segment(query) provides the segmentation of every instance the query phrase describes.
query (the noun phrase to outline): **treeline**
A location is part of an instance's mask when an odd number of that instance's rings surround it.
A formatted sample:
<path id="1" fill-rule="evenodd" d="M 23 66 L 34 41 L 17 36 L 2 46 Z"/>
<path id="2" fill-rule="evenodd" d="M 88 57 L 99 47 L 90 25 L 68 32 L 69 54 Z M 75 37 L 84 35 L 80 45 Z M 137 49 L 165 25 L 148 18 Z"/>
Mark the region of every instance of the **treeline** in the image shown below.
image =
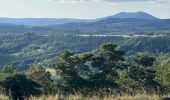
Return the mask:
<path id="1" fill-rule="evenodd" d="M 38 96 L 44 94 L 44 95 L 55 94 L 57 93 L 66 96 L 70 94 L 75 94 L 79 93 L 83 95 L 97 95 L 102 96 L 112 94 L 117 95 L 121 95 L 125 93 L 132 95 L 144 92 L 150 94 L 156 93 L 160 95 L 163 94 L 170 93 L 170 73 L 169 75 L 170 69 L 170 59 L 166 56 L 156 57 L 152 56 L 148 53 L 149 54 L 140 53 L 133 56 L 133 60 L 129 63 L 125 58 L 125 54 L 124 50 L 120 48 L 117 44 L 111 43 L 105 43 L 97 50 L 89 52 L 78 54 L 69 51 L 65 51 L 60 55 L 59 59 L 52 64 L 51 68 L 55 69 L 56 73 L 56 76 L 52 76 L 50 72 L 46 71 L 41 65 L 36 65 L 32 67 L 26 72 L 20 73 L 22 72 L 16 72 L 12 66 L 8 65 L 3 68 L 0 74 L 1 78 L 1 91 L 8 96 L 16 100 L 19 98 L 19 100 L 24 100 L 22 99 L 27 98 L 32 95 Z"/>

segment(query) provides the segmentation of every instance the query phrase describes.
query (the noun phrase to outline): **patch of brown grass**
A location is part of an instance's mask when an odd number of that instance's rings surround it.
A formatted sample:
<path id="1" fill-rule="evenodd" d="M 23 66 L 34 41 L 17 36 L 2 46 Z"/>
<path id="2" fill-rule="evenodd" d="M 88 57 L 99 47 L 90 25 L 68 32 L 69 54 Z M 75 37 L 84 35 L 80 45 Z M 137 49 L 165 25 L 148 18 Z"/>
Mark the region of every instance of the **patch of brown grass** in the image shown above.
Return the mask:
<path id="1" fill-rule="evenodd" d="M 164 98 L 163 97 L 156 95 L 139 94 L 138 94 L 134 96 L 126 95 L 120 96 L 116 96 L 116 97 L 112 95 L 103 97 L 103 98 L 96 96 L 88 97 L 84 97 L 81 95 L 71 95 L 66 97 L 62 97 L 58 98 L 60 97 L 56 95 L 57 96 L 48 95 L 50 96 L 43 96 L 36 98 L 38 97 L 31 97 L 30 100 L 163 100 L 160 98 Z"/>
<path id="2" fill-rule="evenodd" d="M 42 96 L 38 97 L 30 97 L 29 100 L 170 100 L 170 98 L 168 99 L 165 97 L 169 97 L 167 96 L 160 96 L 153 94 L 155 95 L 140 94 L 138 94 L 134 96 L 127 95 L 119 96 L 109 95 L 111 96 L 105 96 L 102 98 L 97 96 L 87 97 L 89 96 L 85 97 L 77 94 L 78 95 L 70 95 L 66 97 L 62 96 L 60 97 L 57 95 L 53 96 L 55 95 Z M 0 95 L 0 100 L 8 100 L 8 97 L 3 95 Z M 166 98 L 167 99 L 162 99 L 165 98 Z"/>
<path id="3" fill-rule="evenodd" d="M 1 94 L 0 95 L 0 100 L 8 100 L 8 97 Z"/>

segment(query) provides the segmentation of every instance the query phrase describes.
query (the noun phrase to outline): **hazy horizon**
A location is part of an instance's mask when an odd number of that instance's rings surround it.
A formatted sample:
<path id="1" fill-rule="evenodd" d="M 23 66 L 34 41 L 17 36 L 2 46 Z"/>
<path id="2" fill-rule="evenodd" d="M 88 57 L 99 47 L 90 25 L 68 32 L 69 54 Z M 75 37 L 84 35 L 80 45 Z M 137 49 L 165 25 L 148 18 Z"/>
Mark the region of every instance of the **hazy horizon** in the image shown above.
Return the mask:
<path id="1" fill-rule="evenodd" d="M 170 13 L 168 13 L 170 8 L 170 1 L 168 0 L 118 0 L 0 0 L 0 17 L 11 18 L 65 18 L 84 19 L 93 19 L 100 18 L 116 14 L 122 12 L 133 12 L 142 11 L 150 14 L 156 17 L 163 19 L 169 19 L 170 17 Z"/>
<path id="2" fill-rule="evenodd" d="M 123 12 L 124 11 L 120 12 L 110 15 L 106 15 L 101 17 L 91 18 L 73 18 L 69 17 L 71 18 L 67 17 L 63 18 L 57 17 L 59 18 L 55 17 L 0 17 L 1 18 L 7 18 L 11 19 L 9 18 L 14 19 L 44 19 L 42 18 L 47 19 L 73 19 L 86 20 L 91 20 L 101 18 L 112 16 Z M 145 13 L 149 14 L 157 18 L 158 18 L 160 17 L 158 17 L 153 15 L 149 13 L 145 12 Z M 137 13 L 135 12 L 124 12 L 127 13 Z M 170 19 L 168 18 L 160 18 L 161 19 Z M 145 11 L 136 11 L 139 12 L 143 12 Z"/>

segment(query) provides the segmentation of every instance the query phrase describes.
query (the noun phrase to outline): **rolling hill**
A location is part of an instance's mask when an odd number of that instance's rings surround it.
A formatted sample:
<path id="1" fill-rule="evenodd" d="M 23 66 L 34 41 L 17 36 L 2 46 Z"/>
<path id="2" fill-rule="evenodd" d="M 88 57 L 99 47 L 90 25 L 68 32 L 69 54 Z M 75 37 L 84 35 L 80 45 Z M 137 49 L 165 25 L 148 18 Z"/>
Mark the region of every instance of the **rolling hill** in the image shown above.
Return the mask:
<path id="1" fill-rule="evenodd" d="M 80 22 L 82 23 L 69 23 L 62 25 L 55 25 L 47 26 L 50 28 L 56 30 L 64 31 L 68 31 L 76 33 L 81 33 L 88 34 L 93 33 L 97 34 L 115 33 L 141 33 L 156 32 L 170 32 L 170 19 L 157 19 L 153 20 L 139 19 L 130 18 L 126 19 L 114 18 L 109 18 L 107 19 L 94 22 L 86 23 Z"/>
<path id="2" fill-rule="evenodd" d="M 35 18 L 37 19 L 32 18 L 24 19 L 16 19 L 4 18 L 0 18 L 0 23 L 6 23 L 4 24 L 0 24 L 0 31 L 7 31 L 7 29 L 10 31 L 17 30 L 17 32 L 29 31 L 33 32 L 36 31 L 40 31 L 44 30 L 49 31 L 56 31 L 69 32 L 83 34 L 89 34 L 93 33 L 97 34 L 110 33 L 139 33 L 156 32 L 170 32 L 170 19 L 160 19 L 153 16 L 144 12 L 127 13 L 123 12 L 115 15 L 102 18 L 89 20 L 69 19 L 53 19 L 43 18 L 45 19 L 39 18 L 41 19 Z"/>
<path id="3" fill-rule="evenodd" d="M 137 12 L 132 12 L 134 13 L 130 12 L 132 13 L 122 12 L 111 16 L 103 17 L 105 18 L 90 19 L 86 20 L 88 19 L 81 19 L 65 18 L 0 18 L 0 23 L 5 23 L 19 25 L 26 25 L 35 26 L 48 25 L 52 25 L 63 24 L 75 22 L 93 22 L 103 20 L 110 18 L 117 18 L 124 19 L 129 18 L 144 19 L 149 19 L 149 20 L 153 19 L 157 19 L 157 18 L 151 15 L 141 11 Z"/>

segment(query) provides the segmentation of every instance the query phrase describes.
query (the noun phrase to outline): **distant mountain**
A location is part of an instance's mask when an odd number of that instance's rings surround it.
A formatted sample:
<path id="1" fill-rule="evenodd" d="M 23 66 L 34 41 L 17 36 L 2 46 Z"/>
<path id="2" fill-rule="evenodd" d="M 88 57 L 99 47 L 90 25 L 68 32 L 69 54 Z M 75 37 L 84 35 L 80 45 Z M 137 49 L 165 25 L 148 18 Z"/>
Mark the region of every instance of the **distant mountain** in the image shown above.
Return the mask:
<path id="1" fill-rule="evenodd" d="M 139 11 L 141 12 L 129 13 L 124 12 L 114 15 L 94 20 L 96 21 L 86 23 L 82 22 L 76 23 L 68 23 L 61 25 L 54 25 L 48 26 L 51 28 L 56 30 L 65 31 L 70 31 L 76 33 L 83 33 L 87 34 L 92 33 L 98 34 L 102 33 L 117 33 L 121 32 L 130 33 L 136 33 L 153 32 L 170 32 L 170 19 L 160 19 L 153 16 L 144 12 L 143 12 Z"/>
<path id="2" fill-rule="evenodd" d="M 95 22 L 85 23 L 69 23 L 62 25 L 57 25 L 47 26 L 50 28 L 56 30 L 71 32 L 78 33 L 82 33 L 89 34 L 94 33 L 92 34 L 115 33 L 137 33 L 154 32 L 170 32 L 170 19 L 159 19 L 153 20 L 141 19 L 129 18 L 125 19 L 117 18 L 106 18 L 108 19 L 100 20 Z"/>
<path id="3" fill-rule="evenodd" d="M 141 12 L 136 12 L 132 13 L 122 12 L 112 16 L 102 17 L 104 18 L 92 19 L 88 19 L 90 20 L 84 19 L 78 19 L 62 18 L 0 18 L 0 23 L 5 23 L 19 25 L 25 25 L 36 26 L 51 25 L 56 25 L 61 24 L 72 23 L 87 22 L 93 22 L 103 20 L 110 18 L 116 18 L 125 19 L 129 18 L 144 19 L 149 19 L 149 20 L 153 19 L 157 19 L 157 18 L 151 15 L 144 12 L 139 11 Z"/>
<path id="4" fill-rule="evenodd" d="M 129 18 L 142 19 L 152 20 L 159 19 L 147 13 L 140 11 L 138 12 L 133 12 L 135 13 L 131 12 L 123 12 L 116 14 L 112 16 L 109 16 L 101 19 L 113 18 L 116 18 L 125 19 Z"/>
<path id="5" fill-rule="evenodd" d="M 91 20 L 70 19 L 63 19 L 39 18 L 33 19 L 35 18 L 21 19 L 1 18 L 0 19 L 0 23 L 7 23 L 5 24 L 0 24 L 0 32 L 4 32 L 8 31 L 12 32 L 16 31 L 17 32 L 27 32 L 44 31 L 56 31 L 73 33 L 86 34 L 93 34 L 116 33 L 136 33 L 155 32 L 170 32 L 170 19 L 160 19 L 153 16 L 144 12 L 127 13 L 123 12 L 115 15 L 97 19 Z M 31 26 L 26 26 L 29 25 Z"/>
<path id="6" fill-rule="evenodd" d="M 76 22 L 90 22 L 91 20 L 76 19 L 62 18 L 0 18 L 0 23 L 5 23 L 19 25 L 25 25 L 36 26 L 51 25 L 63 24 L 67 23 Z"/>

